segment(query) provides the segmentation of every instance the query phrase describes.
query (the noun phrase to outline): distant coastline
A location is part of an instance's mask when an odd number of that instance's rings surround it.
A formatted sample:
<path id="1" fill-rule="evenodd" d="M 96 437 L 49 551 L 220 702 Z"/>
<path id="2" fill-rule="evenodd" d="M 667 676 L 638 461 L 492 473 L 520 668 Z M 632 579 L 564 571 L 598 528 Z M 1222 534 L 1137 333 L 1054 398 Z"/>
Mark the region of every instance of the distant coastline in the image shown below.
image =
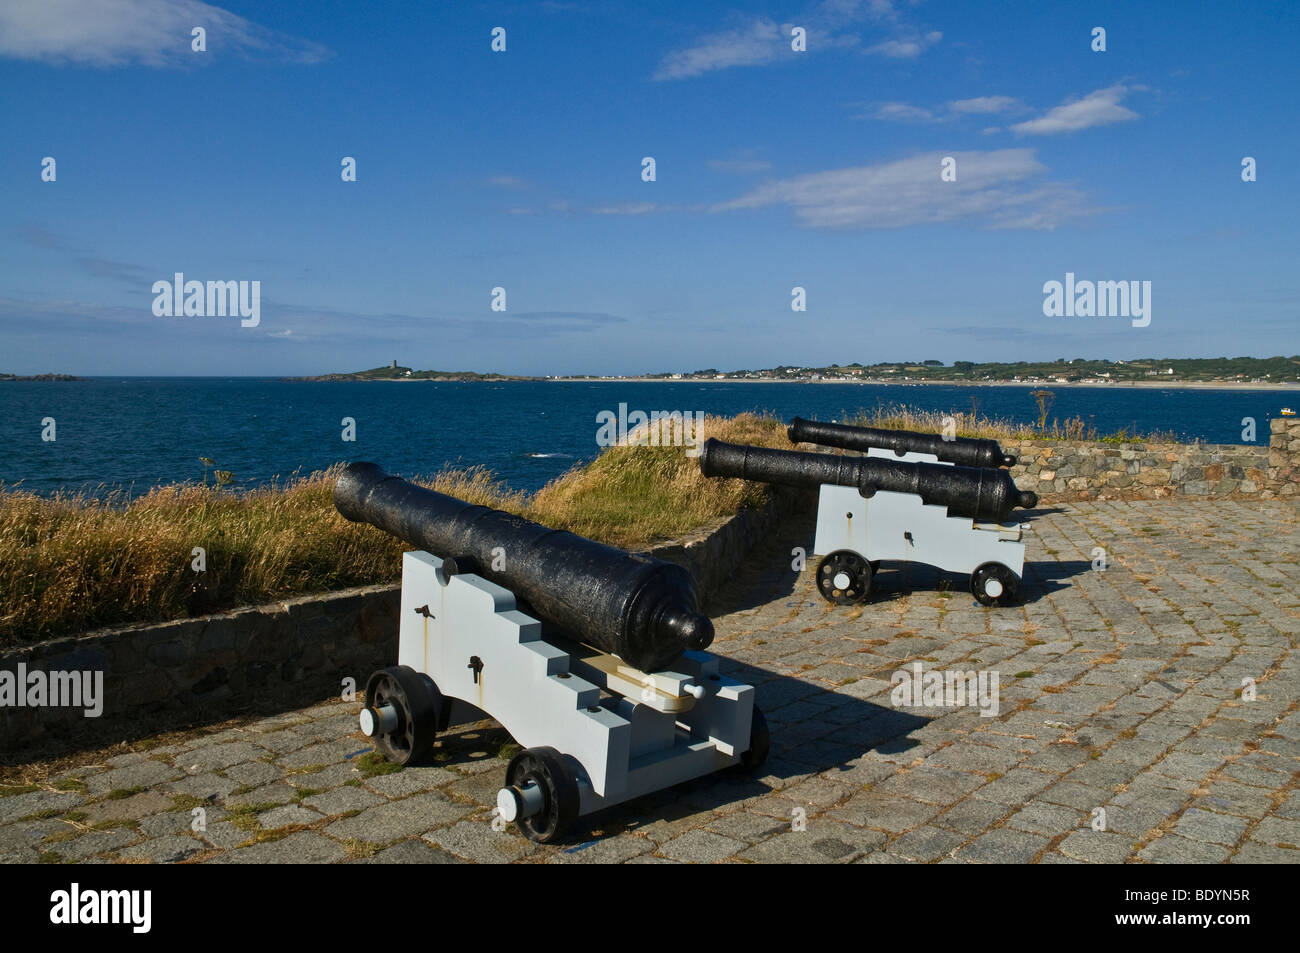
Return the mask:
<path id="1" fill-rule="evenodd" d="M 1063 387 L 1121 387 L 1167 389 L 1300 390 L 1300 356 L 1274 358 L 1141 359 L 1130 361 L 1076 359 L 1047 362 L 983 363 L 957 361 L 948 366 L 934 359 L 918 363 L 839 364 L 822 367 L 788 367 L 720 372 L 716 369 L 645 375 L 514 375 L 468 371 L 415 370 L 392 362 L 389 366 L 354 372 L 280 378 L 287 381 L 490 382 L 523 381 L 574 382 L 761 383 L 804 383 L 881 385 L 909 385 Z"/>
<path id="2" fill-rule="evenodd" d="M 26 376 L 9 374 L 5 373 L 0 375 L 0 382 L 7 381 L 21 382 L 42 381 L 81 381 L 86 378 L 71 375 L 50 373 Z"/>
<path id="3" fill-rule="evenodd" d="M 752 384 L 892 386 L 1011 387 L 1151 389 L 1160 390 L 1184 389 L 1195 390 L 1286 391 L 1300 391 L 1300 382 L 1168 381 L 1118 381 L 1107 383 L 1092 381 L 1064 382 L 1040 381 L 890 380 L 886 379 L 822 380 L 767 378 L 728 378 L 722 379 L 631 376 L 599 376 L 545 377 L 500 375 L 475 377 L 359 378 L 346 375 L 323 375 L 314 377 L 278 378 L 285 381 L 306 382 L 347 381 L 389 383 L 453 382 L 488 383 L 542 382 L 559 384 L 589 382 L 689 384 Z"/>
<path id="4" fill-rule="evenodd" d="M 1257 383 L 1224 381 L 1117 381 L 1106 383 L 1094 381 L 1059 382 L 1055 381 L 1028 381 L 900 380 L 878 379 L 850 380 L 824 380 L 762 378 L 724 379 L 645 377 L 588 377 L 543 378 L 528 378 L 559 383 L 590 381 L 595 382 L 648 382 L 678 384 L 722 383 L 749 384 L 818 384 L 872 386 L 926 386 L 987 387 L 1129 388 L 1165 390 L 1171 389 L 1238 390 L 1246 391 L 1263 390 L 1300 391 L 1300 382 Z"/>

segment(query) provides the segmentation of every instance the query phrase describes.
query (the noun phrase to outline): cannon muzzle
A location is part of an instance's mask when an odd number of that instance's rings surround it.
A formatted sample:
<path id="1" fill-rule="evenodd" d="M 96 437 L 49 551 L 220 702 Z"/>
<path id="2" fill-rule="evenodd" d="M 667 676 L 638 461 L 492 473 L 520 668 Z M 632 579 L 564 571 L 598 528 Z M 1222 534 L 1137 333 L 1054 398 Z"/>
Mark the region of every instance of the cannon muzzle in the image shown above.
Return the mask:
<path id="1" fill-rule="evenodd" d="M 810 421 L 795 416 L 786 431 L 793 443 L 811 443 L 823 446 L 862 451 L 874 448 L 891 450 L 898 454 L 913 452 L 932 454 L 942 461 L 969 467 L 1011 467 L 1017 463 L 1017 457 L 1005 453 L 996 441 L 989 439 L 954 437 L 948 440 L 939 435 Z"/>
<path id="2" fill-rule="evenodd" d="M 924 502 L 946 506 L 951 514 L 982 521 L 1006 522 L 1014 507 L 1031 508 L 1038 504 L 1036 493 L 1018 490 L 1006 470 L 887 460 L 883 458 L 800 452 L 731 444 L 711 439 L 705 442 L 700 457 L 701 472 L 708 477 L 723 476 L 784 485 L 814 487 L 826 484 L 856 487 L 865 498 L 881 490 L 919 495 Z"/>
<path id="3" fill-rule="evenodd" d="M 703 649 L 712 643 L 714 632 L 710 619 L 698 611 L 694 580 L 684 568 L 662 560 L 621 550 L 566 531 L 552 529 L 506 512 L 466 502 L 389 475 L 372 463 L 354 463 L 343 470 L 333 493 L 338 511 L 349 520 L 369 523 L 420 549 L 454 561 L 458 571 L 473 573 L 505 587 L 543 619 L 577 639 L 614 654 L 643 671 L 665 670 L 686 649 Z"/>

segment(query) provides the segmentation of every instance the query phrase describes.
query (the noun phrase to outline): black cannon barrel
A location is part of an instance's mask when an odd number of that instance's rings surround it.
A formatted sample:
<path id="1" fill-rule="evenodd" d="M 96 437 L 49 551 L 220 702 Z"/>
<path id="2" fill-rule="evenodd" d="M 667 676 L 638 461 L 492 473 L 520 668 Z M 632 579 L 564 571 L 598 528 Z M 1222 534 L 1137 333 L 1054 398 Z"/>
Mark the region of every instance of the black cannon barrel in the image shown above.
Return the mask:
<path id="1" fill-rule="evenodd" d="M 474 573 L 511 590 L 541 617 L 576 638 L 617 655 L 636 668 L 648 671 L 664 670 L 686 649 L 703 649 L 712 643 L 714 632 L 710 619 L 697 610 L 697 596 L 691 574 L 680 566 L 640 554 L 634 554 L 564 531 L 551 529 L 506 512 L 471 504 L 389 475 L 373 463 L 355 463 L 345 468 L 335 487 L 335 504 L 348 520 L 370 523 L 410 544 L 445 558 L 453 557 L 459 571 Z"/>
<path id="2" fill-rule="evenodd" d="M 955 437 L 947 441 L 940 435 L 811 421 L 795 416 L 787 429 L 790 441 L 797 443 L 809 443 L 844 449 L 863 451 L 871 448 L 888 449 L 897 453 L 916 452 L 936 455 L 939 460 L 970 467 L 1010 467 L 1016 464 L 1018 458 L 1004 452 L 996 441 L 989 439 Z"/>
<path id="3" fill-rule="evenodd" d="M 828 484 L 856 487 L 867 498 L 879 490 L 917 494 L 924 502 L 947 506 L 951 514 L 983 521 L 1005 522 L 1014 508 L 1037 506 L 1037 495 L 1030 491 L 1019 491 L 1005 470 L 889 460 L 885 458 L 801 452 L 732 444 L 710 439 L 705 442 L 699 458 L 702 473 L 707 477 L 721 476 L 794 486 L 817 486 Z"/>

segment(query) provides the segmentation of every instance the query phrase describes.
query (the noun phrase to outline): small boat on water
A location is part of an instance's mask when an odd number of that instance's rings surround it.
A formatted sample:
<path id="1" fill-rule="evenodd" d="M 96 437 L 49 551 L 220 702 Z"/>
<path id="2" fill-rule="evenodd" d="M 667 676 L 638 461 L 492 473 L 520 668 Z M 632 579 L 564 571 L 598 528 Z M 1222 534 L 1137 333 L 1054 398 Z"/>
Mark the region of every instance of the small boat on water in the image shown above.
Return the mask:
<path id="1" fill-rule="evenodd" d="M 1296 411 L 1288 407 L 1283 407 L 1280 412 L 1281 416 L 1286 416 L 1291 417 L 1296 416 Z"/>

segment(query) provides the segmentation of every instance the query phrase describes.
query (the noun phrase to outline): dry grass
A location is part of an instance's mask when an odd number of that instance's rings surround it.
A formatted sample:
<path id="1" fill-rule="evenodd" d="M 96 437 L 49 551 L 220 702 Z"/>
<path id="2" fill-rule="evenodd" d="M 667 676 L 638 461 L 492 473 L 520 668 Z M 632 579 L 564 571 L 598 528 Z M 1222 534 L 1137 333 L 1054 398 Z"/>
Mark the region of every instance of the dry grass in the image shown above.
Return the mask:
<path id="1" fill-rule="evenodd" d="M 1082 418 L 1054 419 L 1040 430 L 1034 423 L 1022 423 L 1004 418 L 992 418 L 973 412 L 955 412 L 949 413 L 921 411 L 902 405 L 882 405 L 870 410 L 859 410 L 856 415 L 846 416 L 841 422 L 851 425 L 942 434 L 946 418 L 953 417 L 956 436 L 1008 440 L 1031 439 L 1114 443 L 1125 442 L 1171 442 L 1176 438 L 1171 434 L 1158 433 L 1141 436 L 1124 430 L 1102 435 Z"/>
<path id="2" fill-rule="evenodd" d="M 111 624 L 180 618 L 228 607 L 259 603 L 285 596 L 379 582 L 393 578 L 404 546 L 384 533 L 343 519 L 333 507 L 332 492 L 338 467 L 287 483 L 238 495 L 207 485 L 182 484 L 158 488 L 139 498 L 40 497 L 23 491 L 0 491 L 0 644 L 34 640 Z M 507 493 L 482 470 L 449 471 L 423 483 L 463 499 L 519 510 L 526 497 Z M 195 546 L 206 550 L 206 572 L 200 575 L 191 568 Z"/>
<path id="3" fill-rule="evenodd" d="M 39 640 L 109 625 L 180 618 L 302 594 L 397 580 L 405 544 L 372 527 L 348 522 L 333 508 L 332 495 L 338 467 L 279 485 L 238 494 L 209 485 L 183 484 L 158 488 L 139 498 L 45 497 L 0 487 L 0 645 Z M 682 446 L 628 446 L 610 447 L 590 463 L 572 469 L 532 495 L 510 491 L 484 469 L 452 470 L 415 481 L 466 501 L 512 511 L 537 521 L 632 550 L 685 535 L 766 498 L 767 487 L 730 479 L 706 479 Z M 732 418 L 706 417 L 697 438 L 791 449 L 783 423 L 772 417 L 745 414 Z M 884 406 L 846 421 L 863 425 L 933 432 L 942 431 L 944 415 Z M 1045 436 L 1029 426 L 955 413 L 958 435 L 1008 439 Z M 1062 439 L 1096 439 L 1079 421 L 1068 421 L 1045 435 Z M 190 568 L 195 546 L 206 549 L 206 572 L 200 575 Z"/>
<path id="4" fill-rule="evenodd" d="M 609 448 L 589 465 L 569 471 L 536 493 L 525 513 L 531 519 L 626 548 L 636 548 L 677 537 L 766 499 L 767 488 L 740 480 L 703 478 L 696 457 L 688 457 L 681 447 L 629 445 Z M 735 443 L 791 448 L 782 423 L 775 418 L 744 414 L 734 418 L 706 417 L 697 436 L 700 445 L 709 437 Z"/>
<path id="5" fill-rule="evenodd" d="M 0 487 L 0 644 L 34 641 L 108 625 L 179 618 L 306 593 L 391 581 L 399 577 L 403 543 L 372 527 L 347 521 L 336 512 L 331 498 L 338 467 L 276 486 L 238 494 L 209 485 L 186 484 L 161 487 L 131 501 L 119 494 L 100 499 L 83 496 L 46 498 Z M 688 532 L 764 498 L 764 488 L 734 480 L 706 480 L 681 446 L 612 447 L 589 464 L 571 470 L 532 496 L 508 490 L 483 469 L 449 470 L 417 482 L 466 501 L 493 506 L 623 547 L 635 548 Z M 775 446 L 787 444 L 779 420 L 744 415 L 733 419 L 707 418 L 703 435 Z M 206 549 L 206 572 L 200 575 L 191 568 L 194 547 Z"/>

